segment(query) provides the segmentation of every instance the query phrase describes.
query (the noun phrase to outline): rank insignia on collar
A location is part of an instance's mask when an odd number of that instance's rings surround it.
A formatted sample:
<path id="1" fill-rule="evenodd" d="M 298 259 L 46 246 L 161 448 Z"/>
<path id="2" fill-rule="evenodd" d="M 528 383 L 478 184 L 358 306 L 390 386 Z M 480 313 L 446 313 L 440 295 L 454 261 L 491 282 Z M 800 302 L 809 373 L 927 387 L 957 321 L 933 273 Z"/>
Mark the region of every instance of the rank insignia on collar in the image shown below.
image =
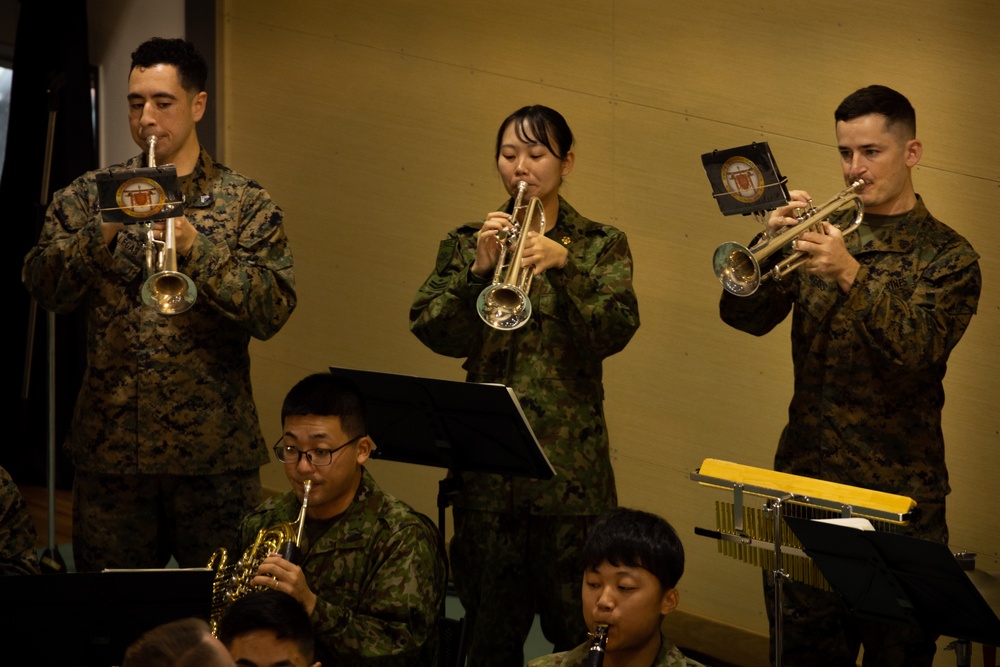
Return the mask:
<path id="1" fill-rule="evenodd" d="M 563 236 L 561 240 L 561 243 L 565 246 L 569 246 L 571 242 L 571 238 L 568 236 Z"/>

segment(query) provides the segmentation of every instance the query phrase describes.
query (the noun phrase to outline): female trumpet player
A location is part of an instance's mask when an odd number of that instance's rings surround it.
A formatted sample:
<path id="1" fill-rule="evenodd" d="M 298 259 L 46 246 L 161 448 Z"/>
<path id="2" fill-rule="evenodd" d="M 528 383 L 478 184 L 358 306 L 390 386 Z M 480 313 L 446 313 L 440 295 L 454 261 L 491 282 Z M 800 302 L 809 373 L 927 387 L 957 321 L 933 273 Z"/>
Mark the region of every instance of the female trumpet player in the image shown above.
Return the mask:
<path id="1" fill-rule="evenodd" d="M 632 260 L 626 236 L 621 230 L 585 219 L 560 196 L 560 187 L 574 166 L 573 135 L 564 118 L 553 109 L 539 105 L 520 108 L 503 121 L 496 136 L 495 157 L 500 178 L 511 199 L 480 222 L 457 227 L 441 243 L 433 271 L 417 293 L 410 314 L 410 330 L 434 352 L 464 359 L 468 382 L 503 383 L 513 389 L 536 436 L 557 474 L 548 481 L 481 473 L 462 473 L 455 503 L 455 535 L 450 549 L 457 590 L 472 626 L 468 664 L 523 666 L 523 644 L 536 612 L 541 616 L 544 635 L 561 651 L 576 645 L 586 629 L 580 610 L 579 556 L 588 526 L 597 515 L 617 504 L 603 409 L 602 360 L 624 348 L 640 324 L 632 283 Z M 511 230 L 511 207 L 521 181 L 527 184 L 525 199 L 537 197 L 544 212 L 545 232 L 527 231 L 522 263 L 535 274 L 530 288 L 531 316 L 524 327 L 500 331 L 484 323 L 477 311 L 477 298 L 492 281 L 500 252 L 501 230 Z"/>

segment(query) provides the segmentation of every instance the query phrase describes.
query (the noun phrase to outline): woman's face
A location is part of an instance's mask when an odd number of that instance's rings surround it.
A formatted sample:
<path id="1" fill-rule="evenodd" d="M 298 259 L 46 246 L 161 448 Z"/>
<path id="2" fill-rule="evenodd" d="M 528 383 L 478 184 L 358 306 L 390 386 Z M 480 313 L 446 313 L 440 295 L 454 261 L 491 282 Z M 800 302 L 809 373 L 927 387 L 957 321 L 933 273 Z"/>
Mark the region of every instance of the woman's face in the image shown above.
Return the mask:
<path id="1" fill-rule="evenodd" d="M 530 141 L 525 141 L 519 138 L 515 129 L 515 124 L 511 123 L 503 133 L 498 161 L 498 169 L 508 194 L 516 193 L 519 181 L 525 181 L 528 186 L 526 195 L 536 196 L 544 202 L 549 201 L 558 196 L 558 190 L 563 178 L 572 169 L 573 155 L 570 151 L 562 161 L 543 144 L 535 141 L 527 127 L 520 133 Z"/>

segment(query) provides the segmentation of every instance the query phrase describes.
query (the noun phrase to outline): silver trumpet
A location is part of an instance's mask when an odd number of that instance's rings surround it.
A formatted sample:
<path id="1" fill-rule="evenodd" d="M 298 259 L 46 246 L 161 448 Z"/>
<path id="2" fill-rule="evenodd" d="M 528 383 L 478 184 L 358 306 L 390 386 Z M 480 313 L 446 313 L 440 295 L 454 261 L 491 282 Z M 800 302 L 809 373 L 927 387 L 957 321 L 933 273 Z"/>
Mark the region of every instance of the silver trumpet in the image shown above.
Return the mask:
<path id="1" fill-rule="evenodd" d="M 864 181 L 859 179 L 818 208 L 813 206 L 810 199 L 809 207 L 796 215 L 797 224 L 789 226 L 779 234 L 772 236 L 766 233 L 751 249 L 733 241 L 724 243 L 716 249 L 713 259 L 713 269 L 725 289 L 736 296 L 748 296 L 754 293 L 768 277 L 779 280 L 796 269 L 809 258 L 807 252 L 794 252 L 779 262 L 767 272 L 762 274 L 760 263 L 769 256 L 792 242 L 805 232 L 817 229 L 821 221 L 848 205 L 854 206 L 855 216 L 843 227 L 838 227 L 844 236 L 856 230 L 863 220 L 864 206 L 856 191 L 864 185 Z"/>
<path id="2" fill-rule="evenodd" d="M 522 180 L 518 185 L 518 190 L 511 214 L 512 229 L 508 232 L 502 232 L 496 236 L 501 245 L 492 283 L 481 292 L 477 301 L 477 311 L 481 319 L 492 328 L 500 330 L 514 330 L 527 323 L 532 313 L 531 303 L 528 294 L 533 276 L 533 267 L 522 267 L 522 256 L 526 240 L 537 216 L 538 220 L 534 230 L 544 235 L 546 224 L 543 205 L 538 197 L 531 197 L 527 205 L 521 204 L 528 184 Z"/>
<path id="3" fill-rule="evenodd" d="M 151 224 L 146 226 L 146 278 L 141 289 L 141 297 L 144 304 L 161 314 L 172 315 L 185 312 L 192 306 L 197 297 L 197 290 L 192 280 L 186 275 L 177 270 L 177 264 L 174 219 L 170 218 L 165 221 L 163 241 L 159 241 L 154 238 L 154 232 Z M 156 167 L 155 150 L 157 139 L 154 134 L 147 139 L 148 147 L 148 168 Z"/>

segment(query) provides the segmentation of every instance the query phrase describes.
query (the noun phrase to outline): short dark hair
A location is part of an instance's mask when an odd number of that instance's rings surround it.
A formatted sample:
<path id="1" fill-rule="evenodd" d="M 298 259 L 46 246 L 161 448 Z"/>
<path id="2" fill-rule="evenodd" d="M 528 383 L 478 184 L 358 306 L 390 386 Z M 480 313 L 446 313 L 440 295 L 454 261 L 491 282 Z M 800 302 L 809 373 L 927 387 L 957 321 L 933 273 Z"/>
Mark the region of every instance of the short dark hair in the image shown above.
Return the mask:
<path id="1" fill-rule="evenodd" d="M 321 416 L 337 416 L 340 420 L 341 426 L 346 434 L 358 436 L 367 434 L 366 408 L 362 394 L 354 382 L 345 377 L 326 373 L 318 373 L 306 377 L 297 383 L 286 396 L 282 405 L 281 418 L 283 424 L 287 417 L 312 415 Z"/>
<path id="2" fill-rule="evenodd" d="M 200 618 L 187 618 L 166 623 L 146 632 L 129 646 L 121 663 L 122 667 L 211 667 L 219 665 L 218 655 L 210 642 L 214 641 L 207 623 Z"/>
<path id="3" fill-rule="evenodd" d="M 845 98 L 835 111 L 835 121 L 847 121 L 873 113 L 883 115 L 886 119 L 886 130 L 891 129 L 898 124 L 902 126 L 904 138 L 909 139 L 916 138 L 916 124 L 915 111 L 908 99 L 900 93 L 890 88 L 880 85 L 871 85 L 860 89 Z"/>
<path id="4" fill-rule="evenodd" d="M 309 663 L 313 662 L 315 651 L 315 633 L 308 614 L 302 604 L 292 596 L 282 592 L 269 589 L 250 593 L 232 603 L 220 621 L 218 628 L 218 637 L 227 648 L 231 647 L 235 639 L 250 632 L 261 630 L 273 631 L 277 640 L 292 640 Z"/>
<path id="5" fill-rule="evenodd" d="M 641 567 L 656 576 L 665 590 L 675 588 L 684 571 L 684 550 L 676 531 L 665 519 L 654 514 L 630 508 L 617 508 L 602 514 L 590 529 L 583 548 L 582 559 L 585 570 L 596 570 L 604 561 L 614 566 Z"/>
<path id="6" fill-rule="evenodd" d="M 198 93 L 205 90 L 208 70 L 206 61 L 197 51 L 192 43 L 178 38 L 171 39 L 154 37 L 141 44 L 131 55 L 132 61 L 130 71 L 138 67 L 148 68 L 158 64 L 166 64 L 176 67 L 182 87 L 189 92 Z"/>
<path id="7" fill-rule="evenodd" d="M 508 116 L 501 125 L 497 134 L 495 152 L 495 160 L 499 160 L 503 136 L 509 125 L 514 124 L 516 136 L 521 140 L 527 143 L 537 142 L 543 145 L 560 160 L 564 160 L 572 147 L 574 139 L 572 132 L 563 116 L 553 109 L 542 105 L 523 106 Z"/>

